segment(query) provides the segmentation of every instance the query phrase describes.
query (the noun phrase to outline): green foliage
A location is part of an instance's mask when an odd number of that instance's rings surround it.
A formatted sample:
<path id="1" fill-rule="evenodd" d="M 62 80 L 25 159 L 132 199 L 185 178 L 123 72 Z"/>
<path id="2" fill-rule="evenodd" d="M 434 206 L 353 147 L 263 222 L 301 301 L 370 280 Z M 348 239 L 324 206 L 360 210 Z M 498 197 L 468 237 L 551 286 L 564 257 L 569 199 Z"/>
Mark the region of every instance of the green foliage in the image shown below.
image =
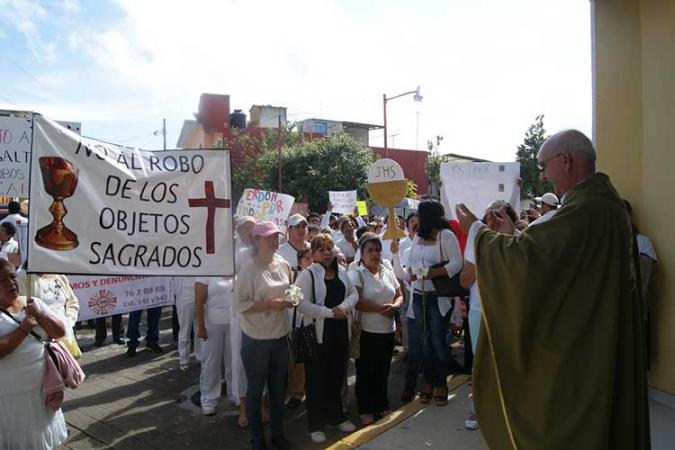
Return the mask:
<path id="1" fill-rule="evenodd" d="M 447 160 L 447 155 L 440 155 L 438 148 L 443 140 L 443 136 L 438 135 L 435 142 L 431 141 L 432 140 L 427 141 L 427 147 L 430 153 L 425 164 L 425 171 L 430 183 L 435 184 L 436 186 L 440 185 L 440 170 L 441 164 Z"/>
<path id="2" fill-rule="evenodd" d="M 540 175 L 537 163 L 536 157 L 541 146 L 547 138 L 543 123 L 544 115 L 538 115 L 525 133 L 524 142 L 517 148 L 516 159 L 521 164 L 521 177 L 523 181 L 523 185 L 521 189 L 521 198 L 533 200 L 534 198 L 552 190 L 550 183 L 544 183 L 539 179 Z"/>
<path id="3" fill-rule="evenodd" d="M 367 198 L 367 170 L 374 160 L 373 152 L 368 148 L 363 146 L 344 133 L 331 138 L 308 141 L 284 148 L 282 156 L 282 176 L 283 192 L 295 197 L 298 201 L 307 202 L 311 211 L 324 211 L 328 203 L 328 191 L 357 190 L 359 199 Z M 267 185 L 276 187 L 277 177 L 277 153 L 269 152 L 262 157 L 267 168 Z"/>
<path id="4" fill-rule="evenodd" d="M 408 180 L 407 186 L 406 197 L 407 198 L 413 199 L 417 199 L 417 184 L 412 181 L 413 180 Z"/>

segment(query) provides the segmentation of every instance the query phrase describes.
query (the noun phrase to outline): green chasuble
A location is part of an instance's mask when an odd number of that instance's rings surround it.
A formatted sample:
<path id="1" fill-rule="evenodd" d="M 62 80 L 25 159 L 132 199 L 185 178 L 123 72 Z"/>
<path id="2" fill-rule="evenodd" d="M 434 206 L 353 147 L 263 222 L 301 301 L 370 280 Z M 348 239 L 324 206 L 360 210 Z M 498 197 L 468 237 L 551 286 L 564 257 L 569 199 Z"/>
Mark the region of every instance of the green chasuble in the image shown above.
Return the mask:
<path id="1" fill-rule="evenodd" d="M 629 217 L 619 196 L 606 175 L 598 173 L 568 192 L 562 206 L 551 220 L 528 229 L 518 238 L 483 229 L 478 234 L 475 241 L 477 278 L 482 301 L 483 317 L 477 354 L 474 363 L 474 401 L 482 433 L 490 449 L 548 450 L 641 450 L 650 448 L 644 331 L 634 260 Z"/>

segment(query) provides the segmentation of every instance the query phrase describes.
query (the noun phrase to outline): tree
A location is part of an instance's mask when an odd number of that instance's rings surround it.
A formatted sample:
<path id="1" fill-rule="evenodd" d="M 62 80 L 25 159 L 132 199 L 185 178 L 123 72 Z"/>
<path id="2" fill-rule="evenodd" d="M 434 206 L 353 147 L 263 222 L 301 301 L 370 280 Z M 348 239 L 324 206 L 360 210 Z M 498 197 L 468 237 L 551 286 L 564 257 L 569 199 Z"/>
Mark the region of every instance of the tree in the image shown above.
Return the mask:
<path id="1" fill-rule="evenodd" d="M 444 138 L 442 135 L 437 135 L 435 142 L 428 140 L 427 143 L 427 148 L 429 152 L 425 166 L 425 172 L 429 180 L 430 187 L 429 192 L 433 193 L 435 189 L 440 188 L 440 168 L 442 163 L 447 161 L 447 155 L 441 155 L 438 149 Z"/>
<path id="2" fill-rule="evenodd" d="M 301 142 L 282 148 L 282 176 L 283 192 L 294 196 L 298 202 L 307 202 L 311 211 L 324 212 L 328 203 L 328 191 L 357 190 L 358 198 L 367 198 L 367 170 L 375 159 L 372 150 L 363 146 L 344 133 L 330 138 Z M 265 175 L 261 181 L 261 188 L 275 190 L 278 174 L 278 153 L 270 150 L 262 153 L 259 162 L 264 168 Z"/>
<path id="3" fill-rule="evenodd" d="M 517 148 L 516 159 L 521 164 L 521 177 L 523 181 L 523 185 L 521 189 L 521 198 L 524 199 L 534 200 L 535 197 L 540 196 L 552 189 L 551 183 L 545 183 L 540 180 L 540 175 L 537 163 L 536 157 L 541 146 L 547 138 L 543 123 L 544 115 L 538 115 L 525 133 L 524 142 Z"/>

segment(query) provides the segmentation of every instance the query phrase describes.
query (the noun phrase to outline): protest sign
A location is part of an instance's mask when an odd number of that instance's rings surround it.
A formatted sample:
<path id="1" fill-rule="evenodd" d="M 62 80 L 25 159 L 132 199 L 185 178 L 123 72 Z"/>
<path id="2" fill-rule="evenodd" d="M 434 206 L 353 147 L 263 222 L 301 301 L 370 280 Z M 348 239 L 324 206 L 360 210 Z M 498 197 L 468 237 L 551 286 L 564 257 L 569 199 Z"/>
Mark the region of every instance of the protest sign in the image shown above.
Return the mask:
<path id="1" fill-rule="evenodd" d="M 69 276 L 70 285 L 79 301 L 79 321 L 129 312 L 136 310 L 171 305 L 173 300 L 171 277 L 117 276 L 109 277 Z"/>
<path id="2" fill-rule="evenodd" d="M 258 221 L 264 220 L 273 222 L 283 230 L 285 230 L 285 224 L 295 200 L 292 196 L 285 194 L 255 189 L 245 189 L 238 203 L 236 214 L 238 217 L 247 216 L 252 216 Z"/>
<path id="3" fill-rule="evenodd" d="M 10 117 L 0 116 L 0 197 L 28 197 L 29 188 L 30 158 L 32 136 L 32 119 L 23 117 Z"/>
<path id="4" fill-rule="evenodd" d="M 366 201 L 356 201 L 356 206 L 358 209 L 359 216 L 364 216 L 364 217 L 368 215 L 368 211 Z"/>
<path id="5" fill-rule="evenodd" d="M 356 208 L 357 197 L 357 193 L 356 189 L 351 191 L 329 191 L 329 200 L 332 207 L 331 212 L 343 214 L 353 214 L 355 208 Z"/>
<path id="6" fill-rule="evenodd" d="M 440 177 L 442 183 L 441 200 L 446 212 L 446 216 L 454 218 L 456 204 L 463 203 L 480 218 L 488 206 L 496 200 L 503 200 L 509 202 L 516 211 L 520 211 L 520 189 L 516 183 L 520 175 L 520 163 L 466 162 L 449 162 L 441 164 Z"/>
<path id="7" fill-rule="evenodd" d="M 229 152 L 224 150 L 145 151 L 119 146 L 82 137 L 45 118 L 35 115 L 31 169 L 28 271 L 70 274 L 109 274 L 211 276 L 230 276 L 234 274 L 233 256 L 230 171 Z"/>

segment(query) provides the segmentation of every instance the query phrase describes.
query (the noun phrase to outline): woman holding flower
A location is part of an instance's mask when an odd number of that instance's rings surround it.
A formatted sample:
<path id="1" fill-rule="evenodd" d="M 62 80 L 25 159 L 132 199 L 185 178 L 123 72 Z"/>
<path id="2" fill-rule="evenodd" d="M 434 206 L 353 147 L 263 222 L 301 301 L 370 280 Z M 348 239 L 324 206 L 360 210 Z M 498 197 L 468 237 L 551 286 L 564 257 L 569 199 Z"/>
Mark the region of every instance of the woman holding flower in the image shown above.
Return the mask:
<path id="1" fill-rule="evenodd" d="M 408 313 L 409 351 L 407 363 L 413 367 L 421 364 L 424 377 L 424 385 L 420 395 L 420 401 L 427 403 L 433 399 L 437 406 L 446 406 L 448 392 L 446 378 L 449 373 L 451 355 L 447 342 L 447 333 L 452 299 L 437 296 L 432 279 L 439 276 L 453 276 L 461 271 L 463 263 L 462 256 L 458 241 L 444 217 L 444 209 L 440 203 L 429 200 L 420 203 L 418 211 L 418 231 L 410 249 L 408 264 L 413 291 L 412 311 Z M 415 380 L 406 379 L 404 398 L 414 396 Z M 442 267 L 431 267 L 441 262 L 446 262 Z"/>
<path id="2" fill-rule="evenodd" d="M 253 243 L 253 257 L 246 261 L 242 266 L 235 284 L 235 308 L 241 315 L 242 340 L 241 345 L 241 355 L 247 378 L 246 410 L 250 435 L 250 440 L 253 449 L 267 449 L 261 415 L 261 402 L 265 383 L 268 387 L 271 416 L 271 441 L 274 447 L 280 449 L 289 449 L 290 445 L 283 435 L 283 417 L 288 365 L 288 351 L 287 336 L 290 330 L 287 309 L 293 307 L 293 303 L 285 298 L 285 291 L 291 286 L 292 274 L 290 265 L 276 254 L 279 244 L 280 231 L 273 222 L 265 221 L 256 224 L 251 232 Z"/>
<path id="3" fill-rule="evenodd" d="M 358 296 L 346 271 L 339 266 L 334 251 L 334 242 L 328 234 L 319 234 L 311 241 L 311 249 L 314 262 L 309 268 L 301 272 L 297 280 L 297 285 L 302 289 L 303 297 L 297 309 L 303 314 L 305 326 L 310 322 L 315 322 L 317 341 L 317 355 L 305 363 L 306 381 L 306 401 L 308 425 L 311 440 L 316 443 L 326 442 L 324 429 L 326 425 L 334 426 L 345 432 L 355 431 L 355 427 L 344 415 L 341 394 L 345 373 L 349 343 L 350 315 L 358 300 Z"/>

